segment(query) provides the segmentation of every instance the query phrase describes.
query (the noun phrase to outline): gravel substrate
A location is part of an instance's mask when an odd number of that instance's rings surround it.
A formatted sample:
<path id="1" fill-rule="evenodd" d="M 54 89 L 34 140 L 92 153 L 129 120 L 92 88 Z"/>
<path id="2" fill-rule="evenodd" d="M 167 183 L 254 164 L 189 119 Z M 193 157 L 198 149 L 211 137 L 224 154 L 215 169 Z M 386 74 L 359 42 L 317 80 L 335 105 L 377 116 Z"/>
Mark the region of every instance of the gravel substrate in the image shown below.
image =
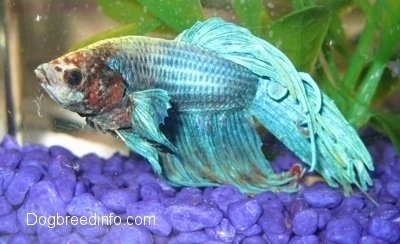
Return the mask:
<path id="1" fill-rule="evenodd" d="M 296 194 L 265 192 L 252 197 L 242 194 L 234 186 L 226 186 L 203 188 L 173 188 L 152 173 L 150 166 L 142 159 L 133 155 L 128 157 L 115 154 L 107 160 L 91 154 L 78 158 L 65 148 L 58 146 L 48 148 L 36 145 L 19 146 L 11 137 L 5 137 L 0 146 L 0 243 L 181 243 L 347 243 L 400 243 L 400 159 L 391 145 L 384 140 L 380 140 L 369 148 L 377 165 L 374 175 L 374 185 L 367 194 L 378 202 L 377 207 L 364 193 L 356 192 L 350 197 L 344 197 L 340 189 L 334 189 L 320 182 L 304 188 Z M 277 169 L 285 169 L 298 161 L 288 153 L 276 157 L 274 164 Z M 53 222 L 58 216 L 58 225 Z"/>

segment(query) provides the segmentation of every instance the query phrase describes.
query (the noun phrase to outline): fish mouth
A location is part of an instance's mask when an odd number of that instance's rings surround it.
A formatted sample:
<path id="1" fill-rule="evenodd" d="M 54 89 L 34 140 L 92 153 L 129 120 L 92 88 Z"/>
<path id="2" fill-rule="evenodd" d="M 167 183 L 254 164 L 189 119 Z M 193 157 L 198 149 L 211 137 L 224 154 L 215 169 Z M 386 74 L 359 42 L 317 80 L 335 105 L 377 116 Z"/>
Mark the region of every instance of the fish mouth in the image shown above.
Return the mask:
<path id="1" fill-rule="evenodd" d="M 39 67 L 34 70 L 35 74 L 38 79 L 40 84 L 45 84 L 49 85 L 50 83 L 47 77 L 46 72 L 44 66 L 45 65 L 40 65 Z"/>
<path id="2" fill-rule="evenodd" d="M 39 65 L 35 70 L 36 77 L 38 78 L 39 82 L 42 86 L 52 86 L 57 84 L 58 82 L 57 72 L 54 70 L 52 65 L 48 63 L 44 63 L 44 64 Z"/>
<path id="3" fill-rule="evenodd" d="M 53 86 L 54 84 L 54 80 L 53 82 L 51 81 L 55 79 L 55 75 L 49 64 L 45 63 L 38 66 L 34 71 L 40 85 L 47 94 L 54 100 L 59 104 L 63 104 L 62 102 L 55 93 L 57 89 Z"/>

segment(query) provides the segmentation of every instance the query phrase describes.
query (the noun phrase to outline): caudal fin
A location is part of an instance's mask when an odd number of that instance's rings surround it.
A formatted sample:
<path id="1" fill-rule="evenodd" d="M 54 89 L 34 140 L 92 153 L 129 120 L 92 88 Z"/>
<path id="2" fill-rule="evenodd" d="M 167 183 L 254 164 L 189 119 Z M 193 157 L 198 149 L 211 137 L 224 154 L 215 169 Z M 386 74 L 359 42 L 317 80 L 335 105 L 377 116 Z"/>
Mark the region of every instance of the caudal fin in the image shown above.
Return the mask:
<path id="1" fill-rule="evenodd" d="M 307 74 L 297 72 L 293 65 L 283 53 L 269 43 L 253 35 L 246 29 L 218 18 L 213 18 L 206 21 L 196 23 L 193 27 L 179 35 L 176 40 L 193 44 L 209 50 L 225 59 L 245 67 L 259 77 L 259 85 L 256 97 L 251 106 L 250 111 L 255 118 L 306 163 L 310 165 L 311 170 L 315 170 L 321 174 L 331 186 L 343 186 L 347 192 L 351 190 L 351 183 L 364 190 L 372 183 L 367 170 L 373 170 L 371 157 L 355 131 L 344 118 L 331 99 L 321 92 L 311 77 Z"/>
<path id="2" fill-rule="evenodd" d="M 329 185 L 334 186 L 342 185 L 346 193 L 351 192 L 351 184 L 355 185 L 364 192 L 372 182 L 367 170 L 373 170 L 372 160 L 369 154 L 357 133 L 353 128 L 345 119 L 337 108 L 333 101 L 323 93 L 319 112 L 311 115 L 315 117 L 315 135 L 317 155 L 317 160 L 315 166 L 315 170 L 322 175 Z M 259 95 L 253 102 L 251 109 L 252 113 L 258 120 L 263 125 L 301 159 L 306 163 L 310 164 L 309 157 L 311 151 L 308 126 L 303 120 L 304 111 L 289 97 L 282 98 L 278 100 L 268 94 L 268 80 L 261 80 Z M 310 101 L 316 101 L 316 96 L 315 87 L 312 87 L 313 80 L 308 74 L 300 73 L 301 78 L 304 83 L 307 97 Z"/>

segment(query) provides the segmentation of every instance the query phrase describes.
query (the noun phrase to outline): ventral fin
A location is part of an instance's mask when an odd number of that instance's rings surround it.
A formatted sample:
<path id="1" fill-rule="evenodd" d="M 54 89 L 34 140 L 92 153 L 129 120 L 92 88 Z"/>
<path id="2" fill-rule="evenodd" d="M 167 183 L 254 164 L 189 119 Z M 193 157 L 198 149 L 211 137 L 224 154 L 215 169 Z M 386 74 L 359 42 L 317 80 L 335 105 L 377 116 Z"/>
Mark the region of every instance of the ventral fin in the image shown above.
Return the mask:
<path id="1" fill-rule="evenodd" d="M 153 146 L 151 142 L 150 142 L 133 131 L 131 130 L 115 130 L 116 134 L 120 137 L 131 150 L 137 153 L 147 159 L 156 173 L 160 175 L 162 171 L 161 166 L 159 162 L 159 158 L 157 149 Z"/>

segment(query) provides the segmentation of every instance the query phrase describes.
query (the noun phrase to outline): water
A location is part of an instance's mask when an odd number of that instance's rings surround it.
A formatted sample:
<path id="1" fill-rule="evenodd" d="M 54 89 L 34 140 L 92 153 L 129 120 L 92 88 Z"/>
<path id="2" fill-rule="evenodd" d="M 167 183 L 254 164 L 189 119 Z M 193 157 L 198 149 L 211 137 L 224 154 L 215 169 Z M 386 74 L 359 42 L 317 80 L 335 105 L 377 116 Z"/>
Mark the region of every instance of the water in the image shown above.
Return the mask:
<path id="1" fill-rule="evenodd" d="M 103 156 L 109 155 L 118 150 L 127 153 L 126 146 L 118 139 L 87 128 L 84 121 L 75 114 L 63 109 L 48 97 L 40 88 L 33 71 L 39 65 L 63 54 L 74 44 L 101 32 L 120 26 L 102 14 L 95 0 L 71 0 L 67 1 L 51 0 L 0 0 L 0 142 L 6 134 L 14 134 L 21 143 L 39 143 L 46 146 L 60 145 L 71 150 L 78 156 L 91 152 Z M 376 182 L 381 181 L 383 185 L 376 184 L 371 194 L 391 208 L 399 207 L 398 176 L 394 167 L 395 157 L 391 161 L 383 157 L 379 161 L 386 162 L 374 177 Z M 227 186 L 214 189 L 208 188 L 203 192 L 199 189 L 189 192 L 183 199 L 181 193 L 180 198 L 193 204 L 193 200 L 200 195 L 200 201 L 212 202 L 207 197 L 207 190 L 212 197 L 220 195 L 222 203 L 218 202 L 213 206 L 226 205 L 227 200 L 234 199 L 239 193 L 232 192 Z M 228 0 L 202 0 L 205 16 L 217 15 L 229 20 L 235 20 Z M 351 36 L 350 40 L 356 40 L 364 26 L 364 21 L 359 15 L 347 14 L 346 18 L 356 16 L 345 23 L 346 35 Z M 263 2 L 273 18 L 277 17 L 292 10 L 287 6 L 290 1 L 268 0 Z M 362 221 L 371 216 L 370 212 L 380 217 L 374 206 L 367 199 L 361 200 L 366 206 L 362 212 L 351 210 L 351 217 L 358 221 Z M 284 209 L 300 211 L 305 204 L 303 195 L 290 195 L 289 200 L 284 203 L 290 206 Z M 324 233 L 324 227 L 319 227 L 324 236 L 330 237 L 329 241 L 341 241 L 340 223 L 328 225 L 332 231 Z M 68 166 L 75 171 L 66 171 L 73 175 L 69 179 L 82 175 L 72 173 L 76 171 L 84 172 L 94 168 L 96 172 L 95 164 L 83 166 L 74 161 L 68 161 Z M 380 231 L 364 225 L 365 231 L 361 233 L 350 221 L 349 234 L 356 232 L 355 239 L 365 234 L 379 236 Z M 42 149 L 25 145 L 24 153 L 30 154 L 31 158 L 41 158 Z M 223 224 L 208 232 L 214 235 L 228 233 L 231 229 L 229 224 Z M 131 189 L 139 190 L 138 184 L 146 181 L 146 177 L 156 181 L 145 169 L 142 177 L 126 177 L 130 180 L 142 180 Z M 392 77 L 398 77 L 400 72 L 398 60 L 393 60 L 389 67 Z M 348 217 L 349 209 L 344 204 L 342 208 L 328 210 Z M 353 208 L 359 206 L 362 195 L 351 198 L 348 201 Z M 375 151 L 395 151 L 385 141 L 380 147 L 390 149 L 382 150 L 377 143 Z M 176 194 L 163 182 L 159 188 L 166 192 L 161 195 Z M 285 195 L 280 194 L 279 198 L 267 196 L 264 202 L 283 201 Z M 0 153 L 5 148 L 16 153 L 20 152 L 12 148 L 13 142 L 3 144 Z M 126 173 L 135 168 L 130 161 L 125 164 L 127 168 L 117 170 Z M 381 239 L 399 240 L 398 234 L 392 225 L 387 224 L 397 236 L 390 239 L 388 234 Z M 97 170 L 101 172 L 114 170 L 111 163 L 104 163 L 104 169 Z M 2 163 L 11 164 L 14 155 L 10 153 Z M 285 232 L 281 236 L 272 235 L 277 238 L 283 237 L 289 239 L 290 232 Z M 61 147 L 52 151 L 61 151 L 65 158 L 69 156 Z M 398 224 L 399 216 L 397 211 L 395 216 L 390 220 Z M 324 201 L 320 194 L 313 194 L 317 201 Z M 65 184 L 72 192 L 76 189 L 74 185 Z M 114 160 L 115 168 L 122 167 L 118 160 Z M 179 203 L 170 197 L 165 202 Z M 338 44 L 332 41 L 328 47 L 333 48 Z M 146 187 L 141 187 L 141 194 L 146 194 Z M 265 221 L 276 220 L 265 215 Z M 376 218 L 378 224 L 382 224 L 383 218 Z M 151 196 L 152 185 L 147 190 Z M 239 195 L 238 199 L 251 197 Z M 108 174 L 113 180 L 119 178 Z M 15 168 L 15 173 L 20 170 L 19 166 Z M 393 102 L 398 108 L 399 102 Z M 232 222 L 238 218 L 232 216 Z M 261 222 L 255 227 L 263 226 Z M 145 13 L 152 12 L 147 8 Z M 289 162 L 297 162 L 294 158 Z M 104 189 L 103 185 L 96 189 Z M 7 195 L 13 195 L 10 190 Z M 178 225 L 183 221 L 176 221 Z M 337 195 L 334 190 L 329 190 Z M 145 163 L 143 168 L 148 167 Z M 146 198 L 142 195 L 141 200 Z M 192 223 L 187 226 L 193 227 Z"/>
<path id="2" fill-rule="evenodd" d="M 77 115 L 61 108 L 46 96 L 39 86 L 33 71 L 39 64 L 48 61 L 65 53 L 74 44 L 102 31 L 113 28 L 118 25 L 103 15 L 94 0 L 84 0 L 60 1 L 42 0 L 36 1 L 21 0 L 17 1 L 5 1 L 3 9 L 6 15 L 0 18 L 8 18 L 1 22 L 7 26 L 7 37 L 2 26 L 0 30 L 0 41 L 1 53 L 9 55 L 1 55 L 0 64 L 0 78 L 9 81 L 9 88 L 13 90 L 12 96 L 6 104 L 5 94 L 11 95 L 11 92 L 4 92 L 5 88 L 4 82 L 0 82 L 1 97 L 0 116 L 0 139 L 6 134 L 14 134 L 23 143 L 39 143 L 47 145 L 62 144 L 73 149 L 79 155 L 92 151 L 102 152 L 106 155 L 110 154 L 119 149 L 127 151 L 119 140 L 111 136 L 93 132 L 85 127 L 85 122 Z M 8 41 L 7 50 L 4 44 Z M 94 143 L 90 141 L 97 141 L 102 143 Z"/>
<path id="3" fill-rule="evenodd" d="M 20 143 L 39 143 L 48 146 L 56 144 L 61 144 L 74 151 L 78 155 L 94 151 L 104 155 L 112 154 L 116 150 L 127 152 L 126 148 L 120 140 L 112 136 L 92 131 L 85 126 L 85 121 L 79 116 L 60 107 L 45 94 L 39 86 L 33 71 L 39 64 L 46 62 L 65 53 L 75 44 L 101 32 L 115 28 L 120 25 L 104 15 L 95 0 L 71 0 L 67 1 L 49 0 L 5 0 L 0 2 L 1 13 L 0 42 L 0 139 L 7 134 L 13 134 Z M 213 10 L 213 13 L 225 15 L 228 2 L 221 2 L 220 11 Z M 206 6 L 213 7 L 213 1 L 204 1 Z M 6 87 L 11 91 L 6 93 Z M 7 94 L 10 99 L 5 99 Z"/>
<path id="4" fill-rule="evenodd" d="M 93 151 L 104 151 L 111 152 L 117 148 L 126 150 L 124 145 L 117 139 L 111 136 L 93 132 L 86 128 L 83 120 L 75 114 L 63 109 L 57 105 L 41 90 L 35 77 L 33 71 L 37 65 L 64 54 L 73 45 L 103 31 L 113 29 L 121 25 L 101 13 L 101 9 L 95 0 L 71 0 L 67 1 L 47 0 L 6 0 L 1 1 L 0 26 L 0 138 L 7 134 L 15 134 L 21 143 L 41 143 L 47 145 L 57 144 L 70 145 L 71 149 L 77 150 L 78 154 Z M 229 0 L 214 1 L 210 0 L 202 0 L 203 11 L 205 16 L 219 16 L 229 20 L 239 20 L 234 14 Z M 356 40 L 364 28 L 365 20 L 359 10 L 350 9 L 344 13 L 344 29 L 351 40 Z M 291 12 L 290 1 L 269 0 L 264 2 L 265 9 L 269 14 L 272 20 Z M 389 106 L 398 108 L 397 104 L 400 96 L 388 101 Z M 390 66 L 394 77 L 398 77 L 398 65 Z M 151 13 L 151 9 L 145 8 L 145 14 Z M 91 145 L 93 141 L 100 142 L 96 145 Z M 81 147 L 74 144 L 84 142 Z M 6 94 L 11 98 L 6 102 Z M 257 30 L 259 26 L 250 26 Z M 398 64 L 395 59 L 391 64 Z M 13 91 L 5 92 L 8 88 Z M 5 81 L 9 81 L 7 87 Z"/>

